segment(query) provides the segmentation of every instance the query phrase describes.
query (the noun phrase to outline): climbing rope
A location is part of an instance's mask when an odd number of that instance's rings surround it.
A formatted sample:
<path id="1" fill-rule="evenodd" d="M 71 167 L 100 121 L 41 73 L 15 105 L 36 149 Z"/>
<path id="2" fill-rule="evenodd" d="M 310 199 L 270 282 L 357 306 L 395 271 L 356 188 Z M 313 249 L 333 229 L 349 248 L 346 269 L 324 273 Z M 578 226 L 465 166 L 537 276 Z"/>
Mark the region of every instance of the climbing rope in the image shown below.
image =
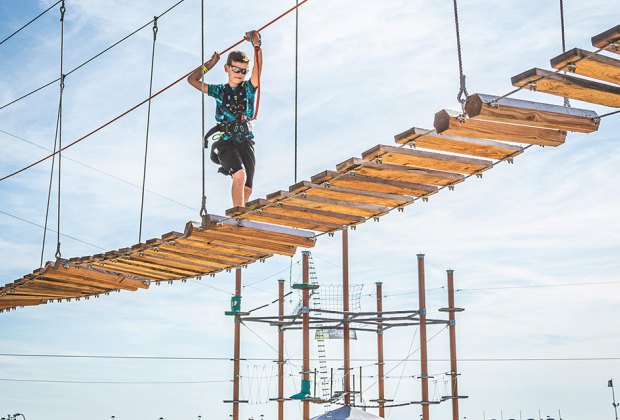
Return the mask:
<path id="1" fill-rule="evenodd" d="M 57 259 L 61 258 L 60 242 L 61 222 L 61 184 L 62 146 L 62 107 L 63 95 L 65 84 L 65 75 L 63 74 L 64 66 L 64 18 L 66 10 L 65 4 L 65 0 L 62 0 L 62 4 L 60 8 L 61 18 L 60 17 L 61 27 L 60 65 L 60 86 L 58 118 L 58 180 L 57 203 L 57 245 L 55 255 Z"/>
<path id="2" fill-rule="evenodd" d="M 460 84 L 460 88 L 457 96 L 457 100 L 461 105 L 462 110 L 462 114 L 459 118 L 464 118 L 465 113 L 466 115 L 465 109 L 468 93 L 466 87 L 466 77 L 464 74 L 463 70 L 462 53 L 460 35 L 458 12 L 457 0 L 453 0 L 454 12 L 455 25 L 457 45 L 458 61 L 459 66 Z"/>
<path id="3" fill-rule="evenodd" d="M 561 27 L 561 31 L 562 51 L 566 53 L 565 32 L 565 26 L 564 13 L 563 0 L 560 0 L 560 13 Z M 568 97 L 564 97 L 564 106 L 566 107 L 570 107 L 570 102 Z"/>
<path id="4" fill-rule="evenodd" d="M 1 41 L 0 40 L 0 45 L 7 41 L 15 35 L 35 21 L 42 16 L 61 2 L 61 0 L 59 0 L 44 11 L 31 20 L 27 23 L 18 29 L 10 35 Z"/>
<path id="5" fill-rule="evenodd" d="M 143 223 L 143 216 L 144 204 L 145 188 L 147 165 L 148 148 L 150 127 L 151 105 L 151 99 L 153 82 L 155 51 L 156 42 L 158 29 L 157 22 L 158 17 L 156 15 L 153 20 L 153 37 L 152 50 L 150 74 L 148 107 L 147 112 L 147 120 L 145 140 L 145 146 L 142 184 L 141 197 L 140 219 L 139 224 L 139 234 L 138 243 L 140 243 L 141 239 Z"/>
<path id="6" fill-rule="evenodd" d="M 193 68 L 192 70 L 153 94 L 139 103 L 112 119 L 88 133 L 58 150 L 20 169 L 0 178 L 0 182 L 12 177 L 41 163 L 49 159 L 53 156 L 63 151 L 88 138 L 99 131 L 132 112 L 146 103 L 151 99 L 156 97 L 188 77 L 193 72 Z M 290 13 L 297 8 L 309 1 L 310 0 L 303 0 L 300 2 L 255 31 L 260 32 Z M 219 53 L 220 56 L 236 47 L 246 40 L 243 38 Z"/>

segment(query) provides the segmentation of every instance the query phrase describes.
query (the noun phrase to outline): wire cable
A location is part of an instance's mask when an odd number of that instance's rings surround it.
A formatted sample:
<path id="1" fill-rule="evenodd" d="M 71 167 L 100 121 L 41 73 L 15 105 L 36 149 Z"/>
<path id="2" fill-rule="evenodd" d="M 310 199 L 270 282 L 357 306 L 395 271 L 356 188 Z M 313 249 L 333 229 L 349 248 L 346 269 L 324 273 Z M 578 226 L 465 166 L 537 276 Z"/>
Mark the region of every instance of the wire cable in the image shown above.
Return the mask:
<path id="1" fill-rule="evenodd" d="M 299 9 L 296 9 L 295 24 L 295 79 L 294 102 L 294 183 L 297 184 L 298 168 L 298 61 L 299 39 Z M 296 5 L 298 5 L 298 0 L 296 0 Z"/>
<path id="2" fill-rule="evenodd" d="M 103 50 L 71 70 L 65 74 L 65 77 L 80 69 L 105 53 L 115 47 L 153 23 L 153 19 L 113 44 Z M 34 90 L 1 106 L 0 109 L 1 110 L 49 86 L 60 80 L 59 77 Z M 181 0 L 159 15 L 160 18 L 175 8 L 185 0 Z M 55 4 L 61 3 L 59 2 Z"/>
<path id="3" fill-rule="evenodd" d="M 61 223 L 61 184 L 62 162 L 62 118 L 63 96 L 65 85 L 64 64 L 64 20 L 66 9 L 65 4 L 65 0 L 63 0 L 60 9 L 61 16 L 60 20 L 61 24 L 60 60 L 60 85 L 58 119 L 58 178 L 57 201 L 57 245 L 55 255 L 56 259 L 61 258 L 61 245 L 60 241 Z"/>
<path id="4" fill-rule="evenodd" d="M 566 52 L 565 32 L 565 28 L 564 11 L 563 0 L 560 0 L 560 14 L 561 26 L 561 30 L 562 52 Z M 570 107 L 570 102 L 568 97 L 564 97 L 564 106 L 566 107 Z"/>
<path id="5" fill-rule="evenodd" d="M 457 100 L 461 105 L 462 110 L 462 114 L 465 115 L 465 105 L 467 100 L 468 94 L 465 81 L 466 77 L 464 74 L 463 70 L 462 51 L 461 46 L 460 33 L 458 11 L 457 0 L 453 0 L 454 14 L 456 34 L 459 71 L 460 81 L 460 88 L 459 92 L 457 96 Z"/>
<path id="6" fill-rule="evenodd" d="M 12 177 L 41 163 L 52 157 L 53 155 L 65 150 L 86 139 L 140 107 L 151 99 L 156 97 L 170 88 L 177 84 L 182 80 L 187 78 L 193 71 L 193 69 L 177 79 L 155 93 L 129 109 L 88 133 L 63 147 L 57 151 L 38 160 L 20 169 L 0 178 L 0 182 Z M 297 8 L 309 1 L 310 0 L 303 0 L 297 5 L 287 10 L 257 30 L 258 33 L 288 14 Z M 220 56 L 242 43 L 245 39 L 243 38 L 219 53 Z"/>
<path id="7" fill-rule="evenodd" d="M 158 17 L 156 15 L 153 20 L 153 35 L 152 50 L 149 87 L 149 96 L 147 112 L 147 120 L 145 140 L 144 162 L 143 169 L 143 174 L 141 194 L 141 201 L 139 225 L 139 232 L 138 243 L 141 243 L 143 221 L 144 203 L 145 189 L 147 166 L 148 148 L 150 127 L 151 107 L 151 98 L 153 86 L 154 65 L 156 41 L 158 29 L 157 22 Z"/>
<path id="8" fill-rule="evenodd" d="M 205 139 L 205 99 L 204 88 L 205 84 L 204 75 L 201 79 L 201 88 L 202 92 L 201 99 L 201 139 L 200 143 L 201 147 L 202 171 L 202 191 L 201 206 L 199 214 L 201 218 L 205 218 L 208 214 L 206 202 L 207 199 L 206 194 L 206 153 L 207 139 Z M 204 66 L 205 60 L 205 13 L 204 0 L 201 0 L 201 65 Z"/>
<path id="9" fill-rule="evenodd" d="M 42 16 L 61 2 L 63 0 L 59 0 L 44 11 L 31 20 L 27 23 L 18 29 L 10 35 L 1 41 L 0 42 L 0 46 L 22 30 L 28 26 Z"/>

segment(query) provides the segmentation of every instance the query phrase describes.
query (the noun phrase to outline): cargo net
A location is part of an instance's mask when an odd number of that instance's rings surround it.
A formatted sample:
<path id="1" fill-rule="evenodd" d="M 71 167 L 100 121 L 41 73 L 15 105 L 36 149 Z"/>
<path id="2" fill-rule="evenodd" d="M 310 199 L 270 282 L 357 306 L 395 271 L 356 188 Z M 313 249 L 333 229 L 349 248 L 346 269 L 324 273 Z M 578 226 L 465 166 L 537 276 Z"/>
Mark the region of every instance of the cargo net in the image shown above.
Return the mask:
<path id="1" fill-rule="evenodd" d="M 319 288 L 311 291 L 310 300 L 310 309 L 319 309 L 331 311 L 343 311 L 343 287 L 340 285 L 320 285 Z M 361 310 L 361 295 L 364 284 L 354 284 L 349 286 L 349 311 L 354 312 Z M 298 303 L 292 313 L 297 315 L 302 307 L 302 292 L 298 290 Z M 336 314 L 327 314 L 323 313 L 322 317 L 339 319 L 343 316 Z"/>

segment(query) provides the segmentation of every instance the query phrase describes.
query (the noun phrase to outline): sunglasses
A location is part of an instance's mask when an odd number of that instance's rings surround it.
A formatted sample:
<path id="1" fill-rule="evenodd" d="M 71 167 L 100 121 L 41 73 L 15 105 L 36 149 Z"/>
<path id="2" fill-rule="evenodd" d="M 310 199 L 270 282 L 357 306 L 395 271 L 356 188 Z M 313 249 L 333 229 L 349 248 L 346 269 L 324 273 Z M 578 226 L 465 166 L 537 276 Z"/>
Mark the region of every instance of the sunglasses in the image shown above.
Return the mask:
<path id="1" fill-rule="evenodd" d="M 244 75 L 248 73 L 250 71 L 247 69 L 239 68 L 239 67 L 232 65 L 230 65 L 231 70 L 235 73 L 239 74 L 239 73 Z"/>

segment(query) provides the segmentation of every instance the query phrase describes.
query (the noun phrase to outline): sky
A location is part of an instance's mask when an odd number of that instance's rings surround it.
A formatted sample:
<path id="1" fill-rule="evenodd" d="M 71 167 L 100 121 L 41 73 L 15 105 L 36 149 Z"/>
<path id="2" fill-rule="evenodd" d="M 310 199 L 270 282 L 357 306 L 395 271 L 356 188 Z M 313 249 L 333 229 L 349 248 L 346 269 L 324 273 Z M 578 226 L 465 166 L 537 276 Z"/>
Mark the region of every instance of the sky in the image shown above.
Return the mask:
<path id="1" fill-rule="evenodd" d="M 421 202 L 361 226 L 349 234 L 350 281 L 361 286 L 361 310 L 374 310 L 375 281 L 383 282 L 385 310 L 417 309 L 417 253 L 425 254 L 429 317 L 445 318 L 437 309 L 447 306 L 446 269 L 455 269 L 456 305 L 467 309 L 456 317 L 459 369 L 460 415 L 468 419 L 614 419 L 609 378 L 620 384 L 619 334 L 620 198 L 613 192 L 620 181 L 619 115 L 604 118 L 597 133 L 570 133 L 561 147 L 532 147 L 515 159 Z M 225 418 L 231 413 L 232 383 L 233 321 L 224 315 L 234 288 L 234 272 L 151 287 L 147 290 L 115 293 L 100 298 L 28 307 L 0 314 L 0 416 L 22 412 L 28 420 L 163 419 L 171 420 Z M 443 108 L 458 109 L 459 76 L 452 1 L 310 0 L 299 9 L 297 174 L 295 170 L 295 17 L 289 15 L 263 31 L 264 64 L 260 113 L 255 129 L 258 164 L 253 199 L 289 187 L 379 144 L 393 144 L 393 136 L 412 127 L 431 128 L 434 114 Z M 61 187 L 61 251 L 64 258 L 96 254 L 137 244 L 147 116 L 144 106 L 63 153 Z M 512 90 L 509 78 L 533 67 L 549 68 L 549 59 L 562 52 L 559 1 L 471 0 L 458 3 L 463 57 L 468 93 L 505 94 Z M 142 238 L 156 238 L 198 219 L 201 197 L 201 94 L 183 81 L 152 100 Z M 63 99 L 63 144 L 73 141 L 148 97 L 153 30 L 149 26 L 67 77 Z M 39 268 L 50 170 L 49 160 L 0 183 L 0 282 L 7 284 Z M 169 0 L 106 1 L 68 0 L 65 21 L 64 56 L 65 74 L 176 4 Z M 0 46 L 0 107 L 52 80 L 60 74 L 60 24 L 58 6 Z M 53 148 L 59 89 L 57 83 L 0 110 L 0 175 L 6 175 L 46 155 Z M 200 1 L 186 0 L 158 20 L 153 87 L 158 91 L 201 63 Z M 276 419 L 276 405 L 266 401 L 276 396 L 276 329 L 252 324 L 242 327 L 242 395 L 241 418 Z M 205 1 L 205 52 L 221 51 L 295 4 L 291 1 L 229 2 Z M 385 334 L 386 396 L 398 402 L 420 400 L 418 330 L 409 326 Z M 618 5 L 611 0 L 564 1 L 567 48 L 592 49 L 589 38 L 618 24 Z M 299 251 L 293 258 L 277 256 L 243 270 L 243 309 L 254 308 L 277 299 L 277 279 L 296 282 L 301 276 Z M 341 234 L 320 237 L 311 252 L 320 284 L 338 285 L 342 277 Z M 361 375 L 364 402 L 376 398 L 375 334 L 360 334 L 352 346 L 352 365 Z M 445 394 L 449 342 L 447 329 L 432 326 L 428 331 L 432 398 Z M 55 2 L 7 0 L 0 2 L 0 40 L 6 37 Z M 230 205 L 229 182 L 209 164 L 206 169 L 207 210 L 221 216 Z M 286 395 L 295 394 L 300 382 L 301 333 L 286 335 L 287 366 Z M 52 190 L 45 260 L 53 260 L 56 247 L 56 180 Z M 404 420 L 419 417 L 419 405 L 386 410 L 389 420 Z M 562 98 L 522 90 L 512 97 L 562 105 Z M 326 342 L 330 368 L 341 366 L 342 341 Z M 449 404 L 432 405 L 430 418 L 450 418 Z M 225 81 L 222 63 L 206 77 L 209 84 Z M 286 418 L 301 418 L 300 403 L 286 404 Z M 607 113 L 612 109 L 571 100 L 572 106 Z M 214 104 L 206 99 L 207 120 L 213 119 Z M 287 312 L 295 309 L 296 294 L 287 299 Z M 255 314 L 276 315 L 275 304 Z M 324 412 L 321 406 L 312 406 L 312 416 Z"/>

